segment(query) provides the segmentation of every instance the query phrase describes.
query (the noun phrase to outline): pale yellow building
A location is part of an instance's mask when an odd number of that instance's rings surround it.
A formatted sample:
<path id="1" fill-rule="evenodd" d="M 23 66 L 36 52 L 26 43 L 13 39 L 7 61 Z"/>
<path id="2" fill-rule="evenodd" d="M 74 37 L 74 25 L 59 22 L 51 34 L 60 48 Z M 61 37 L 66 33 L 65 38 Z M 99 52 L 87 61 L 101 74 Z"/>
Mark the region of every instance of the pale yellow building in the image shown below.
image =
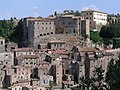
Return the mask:
<path id="1" fill-rule="evenodd" d="M 107 23 L 107 13 L 101 12 L 102 11 L 97 11 L 89 9 L 84 11 L 83 12 L 82 10 L 81 15 L 83 19 L 88 19 L 90 23 L 90 28 L 93 29 L 99 29 L 99 26 L 106 25 Z"/>

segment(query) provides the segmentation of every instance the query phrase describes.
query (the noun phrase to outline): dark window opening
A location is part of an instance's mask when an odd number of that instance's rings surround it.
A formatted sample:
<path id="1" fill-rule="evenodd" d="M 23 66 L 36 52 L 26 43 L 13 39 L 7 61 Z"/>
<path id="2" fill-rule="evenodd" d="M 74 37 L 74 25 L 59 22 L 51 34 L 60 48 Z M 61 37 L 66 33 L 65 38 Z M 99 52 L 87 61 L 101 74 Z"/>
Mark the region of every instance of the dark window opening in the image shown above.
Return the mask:
<path id="1" fill-rule="evenodd" d="M 3 41 L 1 41 L 1 45 L 3 45 Z"/>
<path id="2" fill-rule="evenodd" d="M 44 32 L 44 37 L 46 35 Z"/>
<path id="3" fill-rule="evenodd" d="M 41 46 L 39 45 L 36 47 L 39 49 L 41 49 Z"/>

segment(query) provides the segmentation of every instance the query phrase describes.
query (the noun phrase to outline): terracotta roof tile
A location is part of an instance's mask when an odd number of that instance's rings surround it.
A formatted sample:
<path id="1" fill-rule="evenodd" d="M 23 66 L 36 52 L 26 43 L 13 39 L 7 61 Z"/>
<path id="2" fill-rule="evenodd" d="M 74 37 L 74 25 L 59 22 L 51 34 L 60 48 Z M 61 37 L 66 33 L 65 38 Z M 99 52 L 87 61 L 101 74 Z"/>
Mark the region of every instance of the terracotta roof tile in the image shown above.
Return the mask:
<path id="1" fill-rule="evenodd" d="M 13 51 L 23 52 L 32 51 L 34 50 L 30 48 L 29 48 L 18 48 Z"/>
<path id="2" fill-rule="evenodd" d="M 40 58 L 36 55 L 22 55 L 16 58 L 18 58 L 29 59 L 32 58 L 33 59 Z"/>

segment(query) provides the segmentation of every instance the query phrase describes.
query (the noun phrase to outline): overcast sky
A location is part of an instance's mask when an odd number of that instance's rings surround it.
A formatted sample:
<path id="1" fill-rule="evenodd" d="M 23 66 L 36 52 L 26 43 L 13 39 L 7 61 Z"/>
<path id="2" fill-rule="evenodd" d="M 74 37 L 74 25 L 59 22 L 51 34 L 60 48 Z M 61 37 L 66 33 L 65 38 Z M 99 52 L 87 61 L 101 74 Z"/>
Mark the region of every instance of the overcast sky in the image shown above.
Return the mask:
<path id="1" fill-rule="evenodd" d="M 73 11 L 79 10 L 79 11 L 83 10 L 87 8 L 93 8 L 93 9 L 102 11 L 108 13 L 112 14 L 113 13 L 120 13 L 120 0 L 0 0 L 0 19 L 8 18 L 13 17 L 21 18 L 29 16 L 39 16 L 46 17 L 51 14 L 52 14 L 56 11 L 61 12 L 64 10 L 75 10 Z"/>

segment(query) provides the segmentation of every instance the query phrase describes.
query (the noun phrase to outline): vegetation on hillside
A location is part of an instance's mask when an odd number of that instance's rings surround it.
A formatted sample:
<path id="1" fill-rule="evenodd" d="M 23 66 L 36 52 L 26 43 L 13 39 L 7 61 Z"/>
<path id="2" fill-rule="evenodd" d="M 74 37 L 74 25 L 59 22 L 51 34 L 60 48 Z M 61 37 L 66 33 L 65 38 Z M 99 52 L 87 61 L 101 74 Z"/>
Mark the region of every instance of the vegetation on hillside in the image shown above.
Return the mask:
<path id="1" fill-rule="evenodd" d="M 95 43 L 97 43 L 102 42 L 102 38 L 99 36 L 99 32 L 97 31 L 90 31 L 90 39 Z"/>
<path id="2" fill-rule="evenodd" d="M 114 48 L 119 48 L 120 46 L 120 45 L 116 45 L 119 44 L 119 41 L 116 43 L 114 43 L 113 42 L 115 42 L 117 42 L 113 40 L 120 40 L 118 39 L 114 39 L 116 38 L 120 38 L 120 24 L 110 24 L 112 25 L 103 26 L 101 29 L 100 33 L 99 34 L 101 38 L 102 36 L 104 44 L 108 45 L 111 44 L 112 44 L 113 43 L 113 45 L 114 46 L 118 46 Z"/>
<path id="3" fill-rule="evenodd" d="M 119 77 L 120 73 L 120 56 L 119 54 L 119 59 L 117 60 L 113 60 L 113 58 L 109 64 L 108 69 L 106 76 L 106 81 L 108 84 L 110 89 L 108 90 L 120 90 L 120 75 Z"/>
<path id="4" fill-rule="evenodd" d="M 17 18 L 12 18 L 9 20 L 7 20 L 3 19 L 5 20 L 0 20 L 0 37 L 4 37 L 6 40 L 7 41 L 12 41 L 18 43 L 22 41 L 22 34 L 23 30 L 21 20 L 20 21 L 17 26 L 16 24 L 15 26 L 14 22 L 15 21 L 13 20 Z"/>

